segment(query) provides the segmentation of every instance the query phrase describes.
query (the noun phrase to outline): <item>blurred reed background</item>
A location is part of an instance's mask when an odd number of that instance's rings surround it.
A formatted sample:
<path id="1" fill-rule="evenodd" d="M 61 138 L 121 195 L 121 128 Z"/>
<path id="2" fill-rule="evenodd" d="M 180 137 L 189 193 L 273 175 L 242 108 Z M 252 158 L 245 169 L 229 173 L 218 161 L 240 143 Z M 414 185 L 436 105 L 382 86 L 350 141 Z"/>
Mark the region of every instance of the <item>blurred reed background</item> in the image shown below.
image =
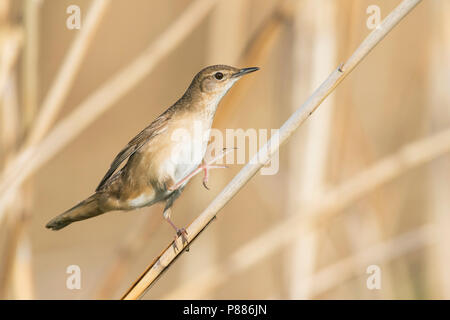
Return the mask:
<path id="1" fill-rule="evenodd" d="M 261 71 L 237 84 L 222 101 L 213 126 L 217 128 L 269 129 L 278 127 L 340 63 L 344 61 L 370 32 L 366 25 L 369 5 L 378 5 L 383 19 L 400 1 L 382 0 L 173 0 L 169 1 L 143 0 L 0 0 L 0 285 L 0 297 L 6 299 L 117 299 L 173 238 L 173 230 L 162 220 L 162 205 L 120 214 L 113 213 L 75 224 L 57 233 L 43 228 L 48 220 L 92 193 L 115 155 L 131 138 L 180 97 L 197 71 L 209 64 L 228 64 L 240 67 L 260 66 Z M 148 299 L 178 298 L 289 299 L 450 298 L 449 250 L 450 206 L 449 126 L 450 122 L 450 0 L 434 0 L 421 2 L 344 81 L 280 151 L 280 172 L 270 176 L 257 175 L 222 211 L 218 218 L 146 295 Z M 197 216 L 239 170 L 240 164 L 229 169 L 213 171 L 208 192 L 201 185 L 201 177 L 194 178 L 174 206 L 174 221 L 185 226 Z M 292 215 L 303 215 L 314 222 L 296 232 L 295 242 L 270 237 L 282 221 Z M 80 265 L 82 278 L 80 291 L 66 288 L 67 266 Z M 71 30 L 66 27 L 67 7 L 74 4 L 81 8 L 81 30 Z M 369 265 L 381 267 L 381 290 L 369 290 L 366 285 Z M 245 250 L 248 243 L 260 236 L 267 240 L 250 252 Z M 232 264 L 240 254 L 242 265 Z"/>

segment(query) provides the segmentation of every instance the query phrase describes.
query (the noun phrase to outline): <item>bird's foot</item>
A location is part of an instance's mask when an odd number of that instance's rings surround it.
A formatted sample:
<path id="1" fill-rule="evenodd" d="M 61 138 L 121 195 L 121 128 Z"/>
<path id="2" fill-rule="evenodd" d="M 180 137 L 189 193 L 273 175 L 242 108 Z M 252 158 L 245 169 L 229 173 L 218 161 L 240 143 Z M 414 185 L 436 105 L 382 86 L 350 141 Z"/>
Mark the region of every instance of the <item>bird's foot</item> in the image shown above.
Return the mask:
<path id="1" fill-rule="evenodd" d="M 185 243 L 186 245 L 186 251 L 189 251 L 189 242 L 187 238 L 188 233 L 187 232 L 184 227 L 176 230 L 176 235 L 173 237 L 175 238 L 173 243 L 174 249 L 178 250 L 178 247 L 176 243 L 178 238 L 179 237 L 180 237 L 181 235 L 183 247 Z"/>
<path id="2" fill-rule="evenodd" d="M 170 208 L 165 211 L 163 215 L 166 220 L 176 232 L 176 234 L 174 237 L 173 245 L 174 249 L 178 250 L 177 244 L 177 240 L 180 235 L 182 238 L 182 245 L 186 244 L 186 251 L 189 251 L 189 242 L 187 238 L 188 233 L 187 232 L 185 228 L 177 228 L 176 226 L 170 218 Z"/>

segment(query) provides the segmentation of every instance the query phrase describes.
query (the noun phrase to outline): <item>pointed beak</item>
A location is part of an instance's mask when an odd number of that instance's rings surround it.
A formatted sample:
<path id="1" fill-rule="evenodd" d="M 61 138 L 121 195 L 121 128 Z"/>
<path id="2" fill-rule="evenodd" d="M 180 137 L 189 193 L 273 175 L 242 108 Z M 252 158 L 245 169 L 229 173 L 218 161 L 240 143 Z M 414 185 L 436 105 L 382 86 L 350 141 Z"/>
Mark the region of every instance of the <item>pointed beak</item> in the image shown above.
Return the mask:
<path id="1" fill-rule="evenodd" d="M 241 69 L 236 73 L 232 74 L 231 78 L 239 77 L 243 76 L 243 75 L 254 72 L 260 69 L 257 67 L 251 67 L 249 68 L 245 68 Z"/>

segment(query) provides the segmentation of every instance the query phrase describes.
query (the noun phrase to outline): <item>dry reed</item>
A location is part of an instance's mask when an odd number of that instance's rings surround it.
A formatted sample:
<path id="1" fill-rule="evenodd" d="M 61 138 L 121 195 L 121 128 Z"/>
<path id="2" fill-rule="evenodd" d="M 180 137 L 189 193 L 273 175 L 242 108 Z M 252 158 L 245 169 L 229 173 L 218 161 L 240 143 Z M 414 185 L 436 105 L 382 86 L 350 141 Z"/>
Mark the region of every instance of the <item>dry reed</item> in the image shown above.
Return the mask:
<path id="1" fill-rule="evenodd" d="M 153 216 L 149 216 L 144 222 L 138 221 L 135 227 L 131 228 L 132 234 L 127 239 L 116 251 L 116 255 L 109 264 L 104 278 L 102 278 L 100 288 L 95 296 L 102 299 L 112 297 L 119 284 L 121 279 L 125 276 L 130 264 L 126 259 L 130 260 L 134 258 L 146 244 L 146 240 L 154 230 Z M 259 66 L 263 65 L 278 39 L 284 26 L 286 26 L 287 10 L 288 8 L 286 0 L 282 6 L 276 8 L 273 14 L 267 19 L 262 24 L 251 38 L 239 58 L 239 65 L 249 65 L 252 63 Z M 222 110 L 215 119 L 215 125 L 220 125 L 226 121 L 231 110 L 235 108 L 243 92 L 246 92 L 242 88 L 248 89 L 254 82 L 254 78 L 250 78 L 228 94 L 227 98 L 222 103 Z M 150 225 L 153 227 L 142 227 L 142 225 L 146 226 Z"/>
<path id="2" fill-rule="evenodd" d="M 193 241 L 209 224 L 215 217 L 217 213 L 257 172 L 271 157 L 278 149 L 292 134 L 312 113 L 321 103 L 336 87 L 377 44 L 418 4 L 421 0 L 404 0 L 383 20 L 377 28 L 372 31 L 348 60 L 332 73 L 328 78 L 286 122 L 280 129 L 276 137 L 272 136 L 270 140 L 235 177 L 205 210 L 187 227 L 188 241 Z M 176 251 L 171 243 L 136 281 L 124 295 L 122 299 L 136 299 L 142 296 L 146 291 L 184 250 Z M 175 241 L 176 247 L 184 249 L 186 245 L 179 236 Z"/>

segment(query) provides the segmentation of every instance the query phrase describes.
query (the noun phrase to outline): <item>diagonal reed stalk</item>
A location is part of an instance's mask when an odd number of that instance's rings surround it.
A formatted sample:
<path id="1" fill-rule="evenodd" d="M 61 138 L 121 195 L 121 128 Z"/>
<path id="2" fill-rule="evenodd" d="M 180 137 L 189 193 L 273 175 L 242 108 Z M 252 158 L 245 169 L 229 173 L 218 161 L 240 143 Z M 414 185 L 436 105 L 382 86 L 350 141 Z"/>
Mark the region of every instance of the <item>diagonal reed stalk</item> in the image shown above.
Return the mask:
<path id="1" fill-rule="evenodd" d="M 285 122 L 276 135 L 272 136 L 268 143 L 264 145 L 250 161 L 233 179 L 201 214 L 187 227 L 188 241 L 192 242 L 209 224 L 215 217 L 219 210 L 223 208 L 256 173 L 267 163 L 280 147 L 316 109 L 321 103 L 336 87 L 368 54 L 420 1 L 421 0 L 404 0 L 381 22 L 379 26 L 370 33 L 347 61 L 334 71 L 330 75 L 322 84 L 290 118 Z M 174 261 L 184 250 L 179 251 L 174 249 L 174 245 L 170 244 L 154 261 L 126 292 L 122 298 L 127 300 L 140 298 Z M 175 241 L 176 247 L 184 249 L 186 245 L 179 236 Z"/>

